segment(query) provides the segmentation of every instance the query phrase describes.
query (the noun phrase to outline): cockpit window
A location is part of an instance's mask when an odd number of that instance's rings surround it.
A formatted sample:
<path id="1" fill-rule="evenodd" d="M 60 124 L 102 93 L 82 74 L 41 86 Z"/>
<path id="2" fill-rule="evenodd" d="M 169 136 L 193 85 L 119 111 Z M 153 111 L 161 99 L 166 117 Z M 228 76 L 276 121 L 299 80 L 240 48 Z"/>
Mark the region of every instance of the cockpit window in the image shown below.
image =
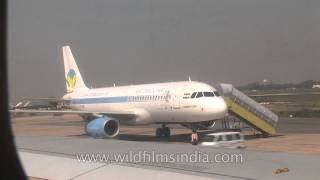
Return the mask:
<path id="1" fill-rule="evenodd" d="M 204 96 L 207 97 L 214 97 L 215 96 L 213 92 L 203 92 Z"/>
<path id="2" fill-rule="evenodd" d="M 216 92 L 196 92 L 192 93 L 191 98 L 197 98 L 204 97 L 208 97 L 221 96 L 217 93 L 219 92 L 214 91 Z"/>
<path id="3" fill-rule="evenodd" d="M 198 92 L 194 92 L 193 94 L 192 92 L 191 98 L 195 98 L 197 93 Z"/>
<path id="4" fill-rule="evenodd" d="M 198 92 L 196 98 L 198 98 L 203 97 L 203 93 L 202 92 Z"/>
<path id="5" fill-rule="evenodd" d="M 222 96 L 216 91 L 214 91 L 215 96 Z"/>

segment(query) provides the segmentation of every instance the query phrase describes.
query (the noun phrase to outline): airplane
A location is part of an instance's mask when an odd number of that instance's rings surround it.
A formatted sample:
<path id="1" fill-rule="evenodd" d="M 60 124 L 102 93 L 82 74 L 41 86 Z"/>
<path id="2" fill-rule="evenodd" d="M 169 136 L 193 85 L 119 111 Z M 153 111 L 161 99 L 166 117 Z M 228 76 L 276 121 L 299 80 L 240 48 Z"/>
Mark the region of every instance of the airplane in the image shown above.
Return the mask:
<path id="1" fill-rule="evenodd" d="M 97 138 L 112 138 L 117 136 L 119 132 L 120 124 L 129 125 L 135 125 L 158 124 L 162 126 L 157 128 L 155 133 L 157 137 L 170 137 L 170 130 L 167 124 L 178 124 L 191 129 L 194 134 L 201 128 L 212 128 L 216 120 L 223 119 L 227 113 L 227 106 L 223 98 L 214 87 L 202 82 L 194 81 L 186 81 L 146 84 L 122 86 L 115 86 L 103 88 L 88 88 L 85 84 L 69 46 L 62 46 L 67 93 L 62 98 L 69 102 L 71 110 L 12 110 L 11 112 L 51 113 L 76 114 L 80 115 L 86 123 L 85 128 L 85 132 L 90 136 Z"/>

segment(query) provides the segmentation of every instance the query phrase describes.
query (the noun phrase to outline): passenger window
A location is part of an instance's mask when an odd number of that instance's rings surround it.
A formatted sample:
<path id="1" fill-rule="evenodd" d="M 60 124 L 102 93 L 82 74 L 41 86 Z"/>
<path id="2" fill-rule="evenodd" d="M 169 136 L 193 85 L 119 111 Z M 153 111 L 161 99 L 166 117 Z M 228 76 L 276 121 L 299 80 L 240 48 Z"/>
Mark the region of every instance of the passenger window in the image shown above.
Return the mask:
<path id="1" fill-rule="evenodd" d="M 239 134 L 235 134 L 235 140 L 240 140 L 240 135 Z"/>
<path id="2" fill-rule="evenodd" d="M 211 142 L 216 140 L 212 137 L 208 136 L 205 136 L 201 138 L 201 141 L 204 142 Z"/>
<path id="3" fill-rule="evenodd" d="M 227 135 L 226 138 L 227 141 L 232 141 L 233 140 L 233 136 L 231 135 Z"/>
<path id="4" fill-rule="evenodd" d="M 207 97 L 214 97 L 214 93 L 212 92 L 203 92 L 204 96 Z"/>
<path id="5" fill-rule="evenodd" d="M 202 92 L 198 92 L 197 96 L 195 97 L 198 98 L 203 97 L 203 93 Z"/>
<path id="6" fill-rule="evenodd" d="M 222 141 L 222 136 L 220 135 L 218 136 L 216 136 L 215 141 Z"/>
<path id="7" fill-rule="evenodd" d="M 197 93 L 198 92 L 194 92 L 191 96 L 191 98 L 195 98 Z"/>

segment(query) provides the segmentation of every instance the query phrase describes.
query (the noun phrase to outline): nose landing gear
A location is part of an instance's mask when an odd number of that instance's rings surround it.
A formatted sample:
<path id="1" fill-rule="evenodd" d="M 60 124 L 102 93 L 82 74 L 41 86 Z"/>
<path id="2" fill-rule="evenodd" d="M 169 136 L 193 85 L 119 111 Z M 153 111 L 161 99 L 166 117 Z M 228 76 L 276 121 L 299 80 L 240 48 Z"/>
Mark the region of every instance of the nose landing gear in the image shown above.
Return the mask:
<path id="1" fill-rule="evenodd" d="M 156 131 L 156 137 L 170 137 L 170 128 L 166 127 L 164 123 L 161 128 L 157 128 Z"/>

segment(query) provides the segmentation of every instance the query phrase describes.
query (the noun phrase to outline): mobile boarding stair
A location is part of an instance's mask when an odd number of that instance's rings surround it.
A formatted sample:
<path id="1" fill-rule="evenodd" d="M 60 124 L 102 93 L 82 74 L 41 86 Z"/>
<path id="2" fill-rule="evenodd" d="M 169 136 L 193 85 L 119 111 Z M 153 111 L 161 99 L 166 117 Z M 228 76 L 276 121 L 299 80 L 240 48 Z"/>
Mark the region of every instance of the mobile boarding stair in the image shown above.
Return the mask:
<path id="1" fill-rule="evenodd" d="M 215 86 L 218 91 L 222 94 L 228 106 L 229 112 L 240 119 L 244 121 L 249 125 L 266 135 L 271 135 L 276 133 L 276 127 L 278 120 L 278 116 L 265 107 L 261 105 L 231 85 L 232 84 L 219 84 Z"/>

